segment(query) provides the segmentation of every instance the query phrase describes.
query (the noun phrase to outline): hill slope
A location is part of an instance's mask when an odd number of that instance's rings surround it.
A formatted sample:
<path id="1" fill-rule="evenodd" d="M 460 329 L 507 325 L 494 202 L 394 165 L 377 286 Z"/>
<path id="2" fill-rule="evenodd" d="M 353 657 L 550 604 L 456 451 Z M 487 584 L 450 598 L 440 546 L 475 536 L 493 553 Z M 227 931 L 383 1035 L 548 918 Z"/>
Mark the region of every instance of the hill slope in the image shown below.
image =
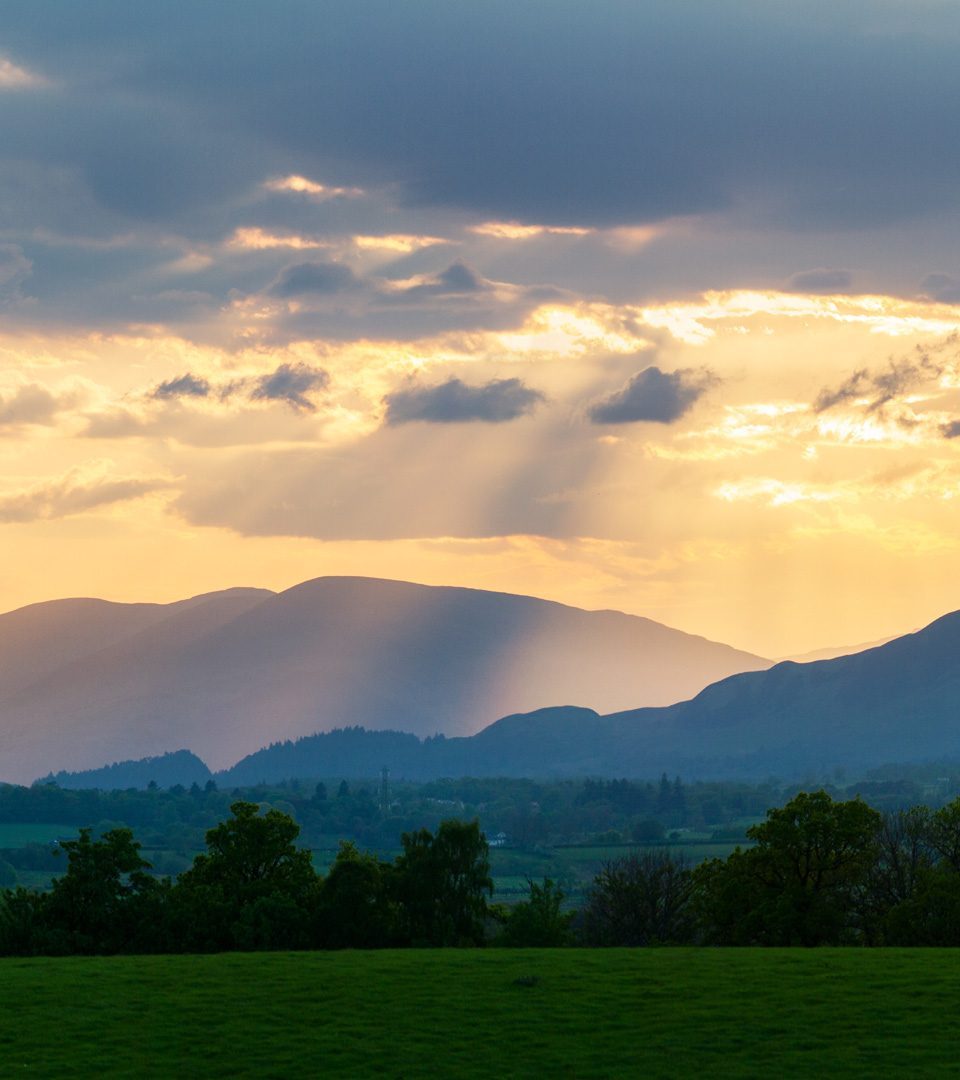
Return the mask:
<path id="1" fill-rule="evenodd" d="M 350 725 L 396 729 L 419 734 L 470 735 L 496 716 L 571 701 L 604 711 L 679 700 L 734 672 L 768 667 L 769 661 L 617 611 L 589 612 L 530 597 L 360 578 L 319 578 L 275 595 L 261 590 L 233 590 L 171 605 L 105 605 L 96 601 L 67 601 L 0 616 L 0 655 L 7 640 L 20 660 L 0 666 L 0 779 L 24 780 L 64 768 L 97 768 L 107 762 L 157 755 L 186 745 L 213 768 L 225 766 L 271 742 Z M 90 611 L 100 621 L 84 633 L 83 612 Z M 44 631 L 25 631 L 40 619 Z"/>
<path id="2" fill-rule="evenodd" d="M 382 763 L 399 776 L 422 778 L 450 775 L 555 776 L 591 775 L 652 777 L 664 771 L 686 777 L 801 777 L 840 766 L 856 770 L 891 762 L 960 759 L 960 612 L 941 618 L 923 630 L 862 653 L 808 664 L 785 662 L 765 671 L 735 675 L 708 687 L 691 700 L 663 708 L 643 708 L 602 716 L 587 708 L 551 708 L 503 718 L 470 738 L 417 741 L 386 732 L 338 733 L 265 749 L 238 763 L 226 776 L 227 782 L 249 783 L 295 776 L 372 775 Z"/>

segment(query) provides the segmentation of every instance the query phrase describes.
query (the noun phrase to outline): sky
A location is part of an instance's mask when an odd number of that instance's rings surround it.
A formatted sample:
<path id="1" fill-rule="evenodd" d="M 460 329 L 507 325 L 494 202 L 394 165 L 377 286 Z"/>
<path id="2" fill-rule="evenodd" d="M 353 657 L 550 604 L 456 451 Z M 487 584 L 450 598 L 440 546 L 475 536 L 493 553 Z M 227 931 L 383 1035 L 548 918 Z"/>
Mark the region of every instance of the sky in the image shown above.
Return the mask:
<path id="1" fill-rule="evenodd" d="M 240 584 L 280 589 L 322 574 L 355 574 L 527 593 L 590 608 L 622 609 L 772 657 L 908 632 L 960 605 L 960 64 L 960 7 L 947 1 L 869 2 L 466 0 L 270 0 L 143 5 L 103 0 L 3 0 L 0 24 L 0 611 L 65 595 L 159 602 Z"/>

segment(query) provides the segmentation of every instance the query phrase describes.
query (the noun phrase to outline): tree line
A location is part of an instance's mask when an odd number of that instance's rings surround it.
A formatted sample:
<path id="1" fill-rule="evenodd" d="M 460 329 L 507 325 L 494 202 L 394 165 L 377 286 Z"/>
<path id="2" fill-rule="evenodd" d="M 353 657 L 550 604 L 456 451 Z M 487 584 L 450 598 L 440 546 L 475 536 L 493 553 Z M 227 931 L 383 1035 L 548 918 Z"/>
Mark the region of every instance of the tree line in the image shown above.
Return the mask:
<path id="1" fill-rule="evenodd" d="M 487 898 L 493 893 L 485 840 L 476 822 L 444 821 L 435 834 L 425 829 L 402 835 L 402 853 L 390 864 L 358 850 L 352 842 L 343 843 L 326 877 L 315 872 L 310 851 L 295 844 L 300 828 L 290 816 L 274 808 L 264 812 L 255 804 L 238 800 L 231 807 L 231 816 L 206 833 L 206 850 L 176 879 L 154 877 L 130 829 L 113 829 L 96 840 L 86 827 L 76 840 L 62 842 L 68 868 L 47 893 L 18 887 L 0 892 L 0 955 L 203 952 L 361 947 L 478 945 L 484 941 Z"/>
<path id="2" fill-rule="evenodd" d="M 167 853 L 155 858 L 155 870 L 172 876 L 187 868 L 194 853 L 202 848 L 205 833 L 228 815 L 231 803 L 242 800 L 273 806 L 297 819 L 306 846 L 330 847 L 333 837 L 354 839 L 360 846 L 383 850 L 395 848 L 398 835 L 425 827 L 434 832 L 445 817 L 477 818 L 488 836 L 505 833 L 510 847 L 527 850 L 564 844 L 652 843 L 666 840 L 672 831 L 688 829 L 725 839 L 742 839 L 744 821 L 755 820 L 802 790 L 800 785 L 730 781 L 683 782 L 679 777 L 661 776 L 658 781 L 585 779 L 540 781 L 504 778 L 459 778 L 420 783 L 391 779 L 386 800 L 378 782 L 348 779 L 300 780 L 224 790 L 213 779 L 198 785 L 115 790 L 69 789 L 44 780 L 29 787 L 0 784 L 0 824 L 55 824 L 66 829 L 90 824 L 97 836 L 119 826 L 131 827 L 146 848 Z M 960 791 L 960 776 L 944 764 L 934 776 L 944 777 L 936 783 L 926 776 L 868 778 L 851 787 L 827 787 L 835 798 L 849 798 L 858 793 L 879 810 L 894 810 L 921 803 L 937 805 Z M 56 872 L 57 866 L 43 846 L 11 845 L 0 852 L 0 886 L 10 884 L 16 870 Z"/>
<path id="3" fill-rule="evenodd" d="M 662 851 L 648 851 L 608 862 L 598 874 L 579 912 L 566 909 L 562 891 L 551 881 L 531 882 L 528 899 L 509 908 L 493 904 L 487 844 L 477 821 L 446 820 L 436 829 L 403 833 L 401 853 L 389 863 L 345 841 L 326 876 L 315 873 L 310 850 L 295 846 L 300 828 L 289 815 L 239 800 L 231 806 L 231 816 L 207 832 L 205 851 L 175 880 L 154 877 L 130 829 L 113 829 L 96 839 L 84 828 L 78 839 L 63 842 L 68 868 L 47 893 L 18 888 L 0 891 L 0 955 L 179 952 L 242 950 L 504 945 L 515 946 L 701 944 L 732 945 L 960 945 L 960 798 L 935 811 L 923 806 L 882 814 L 859 799 L 835 800 L 823 790 L 798 794 L 747 832 L 754 845 L 692 868 Z"/>
<path id="4" fill-rule="evenodd" d="M 584 943 L 603 945 L 700 944 L 734 946 L 960 946 L 960 798 L 934 811 L 923 805 L 882 814 L 859 799 L 835 801 L 823 790 L 798 794 L 782 807 L 769 810 L 765 821 L 746 830 L 754 845 L 691 868 L 679 861 L 650 852 L 609 863 L 599 876 L 581 914 Z"/>

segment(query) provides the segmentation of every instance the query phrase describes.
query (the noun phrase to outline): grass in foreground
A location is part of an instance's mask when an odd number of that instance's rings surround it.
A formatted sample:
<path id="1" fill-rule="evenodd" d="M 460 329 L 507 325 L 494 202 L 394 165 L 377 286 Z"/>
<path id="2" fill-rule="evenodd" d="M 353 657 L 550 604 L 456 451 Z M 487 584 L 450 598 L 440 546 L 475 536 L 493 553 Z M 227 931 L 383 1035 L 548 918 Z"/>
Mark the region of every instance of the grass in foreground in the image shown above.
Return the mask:
<path id="1" fill-rule="evenodd" d="M 293 1077 L 300 1076 L 481 1077 L 682 1077 L 921 1076 L 956 1075 L 960 1038 L 954 1016 L 960 1003 L 960 951 L 915 950 L 658 950 L 403 951 L 397 952 L 0 960 L 0 1076 Z"/>

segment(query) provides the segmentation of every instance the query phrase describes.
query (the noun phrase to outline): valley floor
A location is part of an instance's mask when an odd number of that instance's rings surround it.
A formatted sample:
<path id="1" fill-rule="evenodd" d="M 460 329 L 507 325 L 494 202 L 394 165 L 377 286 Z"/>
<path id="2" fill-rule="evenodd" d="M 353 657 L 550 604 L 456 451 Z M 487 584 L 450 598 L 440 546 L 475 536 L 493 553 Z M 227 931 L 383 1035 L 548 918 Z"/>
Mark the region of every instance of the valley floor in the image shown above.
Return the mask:
<path id="1" fill-rule="evenodd" d="M 412 1077 L 681 1077 L 956 1076 L 960 1035 L 955 1019 L 960 1003 L 960 950 L 760 950 L 684 949 L 630 950 L 466 950 L 0 960 L 0 1076 L 95 1077 L 293 1077 L 310 1075 Z"/>

